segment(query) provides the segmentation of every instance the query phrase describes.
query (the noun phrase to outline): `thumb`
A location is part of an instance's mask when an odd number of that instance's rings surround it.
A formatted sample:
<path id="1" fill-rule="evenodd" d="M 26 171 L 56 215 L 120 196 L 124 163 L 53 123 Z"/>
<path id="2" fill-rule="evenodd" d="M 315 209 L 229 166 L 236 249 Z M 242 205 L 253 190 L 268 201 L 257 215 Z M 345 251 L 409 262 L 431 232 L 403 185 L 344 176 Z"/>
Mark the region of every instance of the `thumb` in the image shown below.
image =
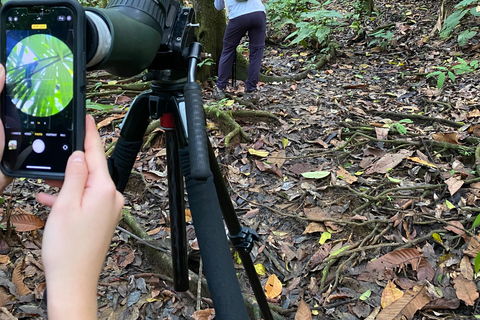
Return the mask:
<path id="1" fill-rule="evenodd" d="M 70 157 L 67 164 L 63 186 L 57 198 L 56 203 L 60 202 L 64 202 L 69 204 L 69 206 L 80 206 L 83 198 L 83 194 L 88 176 L 88 171 L 85 159 L 85 154 L 81 151 L 75 151 Z"/>
<path id="2" fill-rule="evenodd" d="M 3 89 L 3 88 L 5 81 L 5 71 L 4 66 L 0 64 L 0 93 Z"/>

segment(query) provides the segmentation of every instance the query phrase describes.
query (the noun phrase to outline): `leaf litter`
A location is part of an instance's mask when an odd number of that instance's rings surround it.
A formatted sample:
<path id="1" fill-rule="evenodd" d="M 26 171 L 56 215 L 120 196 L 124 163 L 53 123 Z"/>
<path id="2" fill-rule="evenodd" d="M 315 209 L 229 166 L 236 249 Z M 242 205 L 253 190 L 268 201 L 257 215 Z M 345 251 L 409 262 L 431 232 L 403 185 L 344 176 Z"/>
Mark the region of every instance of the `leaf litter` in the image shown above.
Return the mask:
<path id="1" fill-rule="evenodd" d="M 480 250 L 480 233 L 471 227 L 479 208 L 478 163 L 475 154 L 479 133 L 478 76 L 463 76 L 439 90 L 422 74 L 458 54 L 469 60 L 479 59 L 478 51 L 456 49 L 454 39 L 440 40 L 427 34 L 433 29 L 440 2 L 423 1 L 389 3 L 374 1 L 381 15 L 363 22 L 367 32 L 392 21 L 400 38 L 388 48 L 369 47 L 368 40 L 351 43 L 352 31 L 348 29 L 336 35 L 339 46 L 337 57 L 324 68 L 310 72 L 306 79 L 276 84 L 261 84 L 259 108 L 274 113 L 282 123 L 277 127 L 264 123 L 241 123 L 254 142 L 238 144 L 232 150 L 224 147 L 225 134 L 212 127 L 209 132 L 241 222 L 257 231 L 261 239 L 251 252 L 259 277 L 272 303 L 283 310 L 285 319 L 437 319 L 460 315 L 467 319 L 479 314 L 478 280 L 474 271 L 474 260 Z M 175 292 L 169 278 L 152 271 L 148 254 L 140 244 L 123 232 L 117 230 L 101 276 L 99 288 L 100 319 L 208 319 L 214 317 L 209 297 L 202 297 L 199 310 L 194 294 Z M 41 223 L 36 219 L 47 220 L 47 210 L 35 203 L 33 193 L 53 190 L 37 181 L 16 181 L 6 194 L 16 199 L 6 201 L 2 214 L 12 207 L 20 208 L 19 214 L 34 214 L 36 218 L 11 215 L 10 222 L 18 226 L 14 235 L 0 242 L 0 316 L 6 319 L 45 319 L 43 297 L 45 286 L 41 255 Z M 126 195 L 129 211 L 160 247 L 169 237 L 165 149 L 162 130 L 157 130 L 149 144 L 139 155 L 134 168 L 145 175 Z M 293 75 L 306 65 L 293 55 L 305 61 L 319 53 L 309 49 L 272 47 L 266 49 L 263 64 L 278 75 Z M 93 109 L 106 146 L 118 138 L 119 132 L 113 125 L 125 115 L 124 106 L 131 101 L 129 97 L 104 96 L 95 103 L 118 105 L 110 109 Z M 199 262 L 193 225 L 190 220 L 186 225 L 192 263 Z M 236 265 L 243 293 L 251 298 L 252 293 L 240 264 Z M 342 2 L 332 0 L 330 7 L 341 11 Z"/>

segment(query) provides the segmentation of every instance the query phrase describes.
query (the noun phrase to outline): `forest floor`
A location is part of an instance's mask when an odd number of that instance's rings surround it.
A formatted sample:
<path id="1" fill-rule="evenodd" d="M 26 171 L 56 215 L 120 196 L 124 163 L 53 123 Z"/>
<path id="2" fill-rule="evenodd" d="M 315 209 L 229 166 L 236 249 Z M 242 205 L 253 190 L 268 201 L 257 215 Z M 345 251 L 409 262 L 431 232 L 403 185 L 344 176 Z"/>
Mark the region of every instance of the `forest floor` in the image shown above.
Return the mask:
<path id="1" fill-rule="evenodd" d="M 251 253 L 261 282 L 281 283 L 280 291 L 266 291 L 272 306 L 286 319 L 396 319 L 403 314 L 414 319 L 473 319 L 480 314 L 478 280 L 473 270 L 474 259 L 480 249 L 480 235 L 471 227 L 480 209 L 479 95 L 480 79 L 478 71 L 457 76 L 454 82 L 447 79 L 442 89 L 437 89 L 435 77 L 425 77 L 438 66 L 451 67 L 461 58 L 468 62 L 480 59 L 478 34 L 462 47 L 458 47 L 456 30 L 453 37 L 442 41 L 434 30 L 442 1 L 425 0 L 392 2 L 380 0 L 375 2 L 378 14 L 371 17 L 345 18 L 346 28 L 334 32 L 334 41 L 338 44 L 337 55 L 319 70 L 312 70 L 304 80 L 260 85 L 261 98 L 256 105 L 242 105 L 237 101 L 215 102 L 208 82 L 204 86 L 204 103 L 228 110 L 267 110 L 278 118 L 278 123 L 239 122 L 252 141 L 225 148 L 225 134 L 209 121 L 208 132 L 241 223 L 257 232 L 261 237 Z M 99 295 L 101 319 L 192 319 L 211 319 L 197 312 L 197 292 L 176 293 L 169 278 L 157 273 L 142 244 L 125 232 L 117 230 L 100 280 Z M 45 286 L 41 262 L 41 230 L 18 233 L 0 241 L 0 319 L 44 319 L 46 313 L 42 297 Z M 164 131 L 156 129 L 133 165 L 145 178 L 143 187 L 126 191 L 126 208 L 155 243 L 169 238 Z M 106 146 L 119 137 L 118 125 L 137 92 L 113 92 L 122 81 L 100 72 L 90 74 L 90 100 L 110 107 L 91 106 Z M 262 67 L 269 75 L 294 76 L 321 56 L 319 50 L 284 46 L 279 39 L 269 37 Z M 35 193 L 50 189 L 40 181 L 17 180 L 7 189 L 3 211 L 12 210 L 14 214 L 34 213 L 45 221 L 49 212 L 35 202 Z M 197 259 L 194 227 L 187 209 L 187 233 L 193 260 Z M 380 45 L 372 32 L 385 25 L 393 34 L 393 41 Z M 244 295 L 253 295 L 238 258 L 233 256 Z M 356 11 L 344 1 L 332 1 L 328 8 L 346 14 Z M 480 19 L 470 16 L 462 22 L 461 30 L 478 25 Z M 366 37 L 358 37 L 351 25 L 356 20 Z M 212 308 L 208 298 L 202 298 L 199 304 L 202 310 Z M 239 80 L 231 95 L 242 95 L 242 84 Z"/>

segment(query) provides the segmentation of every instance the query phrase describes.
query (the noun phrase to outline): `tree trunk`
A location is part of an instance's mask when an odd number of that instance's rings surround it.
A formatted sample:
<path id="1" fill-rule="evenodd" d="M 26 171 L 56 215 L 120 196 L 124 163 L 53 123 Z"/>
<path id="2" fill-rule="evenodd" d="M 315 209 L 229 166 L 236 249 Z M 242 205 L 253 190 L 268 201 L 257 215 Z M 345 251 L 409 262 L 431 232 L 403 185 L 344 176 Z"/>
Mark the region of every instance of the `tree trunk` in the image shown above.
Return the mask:
<path id="1" fill-rule="evenodd" d="M 194 0 L 194 8 L 196 16 L 196 20 L 200 25 L 197 35 L 199 41 L 203 46 L 203 52 L 210 54 L 215 64 L 210 66 L 203 66 L 198 75 L 201 81 L 205 80 L 210 77 L 217 75 L 218 63 L 221 53 L 223 45 L 223 38 L 226 27 L 226 21 L 225 10 L 217 11 L 214 6 L 214 0 Z"/>

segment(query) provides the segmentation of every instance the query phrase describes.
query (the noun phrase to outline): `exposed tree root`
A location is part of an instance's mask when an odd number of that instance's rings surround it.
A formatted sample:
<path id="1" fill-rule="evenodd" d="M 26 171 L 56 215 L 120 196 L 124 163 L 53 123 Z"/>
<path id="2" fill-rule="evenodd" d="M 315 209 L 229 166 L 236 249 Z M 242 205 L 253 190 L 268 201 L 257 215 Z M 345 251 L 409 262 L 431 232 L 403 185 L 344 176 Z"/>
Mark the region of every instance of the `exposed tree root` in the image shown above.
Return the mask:
<path id="1" fill-rule="evenodd" d="M 317 70 L 324 66 L 328 62 L 333 58 L 334 58 L 336 54 L 334 46 L 330 44 L 329 49 L 329 53 L 322 55 L 316 63 L 309 67 L 305 70 L 293 76 L 269 76 L 264 74 L 260 74 L 259 81 L 266 83 L 279 82 L 292 81 L 296 81 L 301 80 L 306 78 L 309 73 L 313 70 Z M 241 80 L 247 79 L 248 61 L 241 53 L 237 51 L 236 57 L 237 61 L 236 70 L 236 79 Z"/>
<path id="2" fill-rule="evenodd" d="M 211 106 L 206 106 L 205 109 L 207 117 L 217 124 L 222 132 L 226 134 L 224 143 L 226 147 L 230 147 L 242 142 L 249 142 L 250 138 L 248 135 L 238 123 L 235 119 L 242 120 L 248 122 L 277 122 L 278 120 L 275 115 L 265 111 L 238 110 L 236 111 L 225 111 L 213 105 Z"/>

